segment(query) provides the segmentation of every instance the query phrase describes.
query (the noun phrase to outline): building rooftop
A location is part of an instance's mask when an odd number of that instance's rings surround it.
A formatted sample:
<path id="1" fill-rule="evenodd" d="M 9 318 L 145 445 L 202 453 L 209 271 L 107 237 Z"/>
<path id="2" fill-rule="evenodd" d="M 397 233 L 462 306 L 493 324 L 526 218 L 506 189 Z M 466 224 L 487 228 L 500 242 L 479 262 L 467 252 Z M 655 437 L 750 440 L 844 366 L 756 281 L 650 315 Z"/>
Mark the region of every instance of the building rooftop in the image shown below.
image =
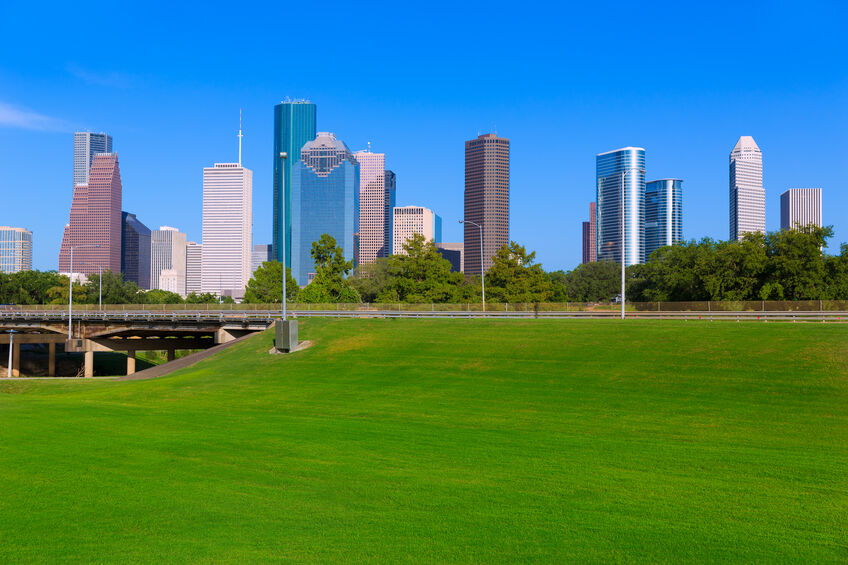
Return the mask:
<path id="1" fill-rule="evenodd" d="M 635 147 L 627 146 L 629 147 L 625 147 L 605 152 L 597 154 L 597 156 L 600 156 L 613 153 L 631 150 L 638 150 L 645 151 L 645 149 L 640 147 Z"/>
<path id="2" fill-rule="evenodd" d="M 741 136 L 737 142 L 732 151 L 734 152 L 747 151 L 760 151 L 759 147 L 754 140 L 752 136 Z"/>

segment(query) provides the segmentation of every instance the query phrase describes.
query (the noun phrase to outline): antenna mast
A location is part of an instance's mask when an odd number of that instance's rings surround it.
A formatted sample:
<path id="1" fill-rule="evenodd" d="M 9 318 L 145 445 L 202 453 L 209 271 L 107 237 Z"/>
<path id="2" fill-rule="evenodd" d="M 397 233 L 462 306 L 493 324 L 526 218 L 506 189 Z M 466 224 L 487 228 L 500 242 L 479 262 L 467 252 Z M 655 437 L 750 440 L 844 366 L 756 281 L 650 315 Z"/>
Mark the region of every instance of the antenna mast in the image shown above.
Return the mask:
<path id="1" fill-rule="evenodd" d="M 238 134 L 239 142 L 238 163 L 240 167 L 242 163 L 242 136 L 243 138 L 242 131 L 242 110 L 240 107 L 239 118 L 239 132 Z"/>

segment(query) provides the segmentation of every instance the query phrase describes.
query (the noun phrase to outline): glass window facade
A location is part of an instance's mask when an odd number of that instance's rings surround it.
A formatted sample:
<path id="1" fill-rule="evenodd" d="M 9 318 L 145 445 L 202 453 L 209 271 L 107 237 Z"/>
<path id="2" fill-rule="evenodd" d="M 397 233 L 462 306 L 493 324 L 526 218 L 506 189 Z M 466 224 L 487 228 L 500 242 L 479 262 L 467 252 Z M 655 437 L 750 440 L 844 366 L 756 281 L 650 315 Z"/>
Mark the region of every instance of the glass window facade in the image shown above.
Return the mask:
<path id="1" fill-rule="evenodd" d="M 396 205 L 396 176 L 394 172 L 390 170 L 386 170 L 385 174 L 384 187 L 386 192 L 385 197 L 385 201 L 386 209 L 384 215 L 384 220 L 385 224 L 384 231 L 385 236 L 384 247 L 386 256 L 392 255 L 393 251 L 392 247 L 393 243 L 393 210 Z"/>
<path id="2" fill-rule="evenodd" d="M 645 152 L 643 148 L 628 147 L 596 155 L 597 198 L 596 239 L 597 259 L 621 262 L 623 254 L 625 264 L 630 265 L 645 262 L 644 222 L 645 218 Z M 622 204 L 624 208 L 624 239 L 622 247 Z"/>
<path id="3" fill-rule="evenodd" d="M 356 234 L 359 223 L 359 165 L 345 144 L 328 133 L 319 133 L 315 140 L 303 146 L 300 159 L 292 168 L 292 202 L 291 225 L 292 275 L 300 286 L 306 285 L 311 279 L 310 274 L 315 272 L 311 254 L 312 243 L 319 240 L 324 233 L 331 235 L 342 249 L 346 260 L 355 260 L 356 244 Z"/>
<path id="4" fill-rule="evenodd" d="M 305 144 L 316 138 L 316 119 L 317 109 L 316 105 L 307 101 L 283 102 L 275 106 L 274 121 L 273 208 L 273 246 L 275 259 L 283 261 L 282 245 L 284 233 L 287 250 L 285 260 L 286 265 L 291 266 L 292 234 L 292 169 L 300 157 L 301 150 Z M 280 159 L 280 152 L 288 154 L 286 159 Z M 283 216 L 286 220 L 283 227 Z"/>
<path id="5" fill-rule="evenodd" d="M 682 179 L 663 179 L 646 183 L 645 196 L 645 256 L 646 260 L 655 251 L 661 247 L 673 245 L 683 241 L 682 230 Z"/>
<path id="6" fill-rule="evenodd" d="M 32 232 L 22 228 L 0 226 L 0 272 L 7 273 L 13 273 L 30 270 L 32 269 Z"/>
<path id="7" fill-rule="evenodd" d="M 151 231 L 131 213 L 122 212 L 121 271 L 126 281 L 133 282 L 142 289 L 150 289 L 151 249 Z"/>

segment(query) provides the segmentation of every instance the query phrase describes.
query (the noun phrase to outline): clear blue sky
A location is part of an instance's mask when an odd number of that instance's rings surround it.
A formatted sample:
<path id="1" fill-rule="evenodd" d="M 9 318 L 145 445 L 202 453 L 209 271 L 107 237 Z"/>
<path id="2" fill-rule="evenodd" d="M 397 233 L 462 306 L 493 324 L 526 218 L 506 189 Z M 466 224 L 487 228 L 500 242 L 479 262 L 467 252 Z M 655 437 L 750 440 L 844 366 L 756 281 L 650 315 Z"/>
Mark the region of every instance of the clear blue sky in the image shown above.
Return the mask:
<path id="1" fill-rule="evenodd" d="M 76 129 L 109 132 L 120 157 L 125 207 L 151 228 L 171 224 L 200 241 L 202 167 L 237 159 L 238 109 L 244 108 L 244 164 L 254 170 L 254 243 L 271 242 L 272 105 L 287 97 L 307 97 L 318 105 L 318 130 L 335 132 L 354 151 L 367 145 L 387 155 L 387 166 L 398 174 L 398 205 L 418 204 L 432 208 L 444 218 L 444 240 L 461 242 L 465 140 L 492 129 L 511 139 L 511 238 L 534 250 L 546 269 L 571 269 L 581 260 L 581 224 L 594 197 L 594 154 L 628 145 L 646 147 L 647 178 L 684 178 L 684 237 L 728 238 L 728 154 L 740 135 L 753 135 L 764 153 L 768 229 L 779 228 L 779 194 L 789 187 L 823 187 L 824 221 L 836 228 L 835 246 L 848 239 L 848 55 L 846 2 L 796 2 L 451 3 L 351 2 L 196 3 L 148 2 L 132 7 L 112 4 L 10 2 L 3 7 L 0 36 L 0 225 L 24 226 L 34 231 L 34 267 L 53 270 L 72 195 L 72 132 Z"/>

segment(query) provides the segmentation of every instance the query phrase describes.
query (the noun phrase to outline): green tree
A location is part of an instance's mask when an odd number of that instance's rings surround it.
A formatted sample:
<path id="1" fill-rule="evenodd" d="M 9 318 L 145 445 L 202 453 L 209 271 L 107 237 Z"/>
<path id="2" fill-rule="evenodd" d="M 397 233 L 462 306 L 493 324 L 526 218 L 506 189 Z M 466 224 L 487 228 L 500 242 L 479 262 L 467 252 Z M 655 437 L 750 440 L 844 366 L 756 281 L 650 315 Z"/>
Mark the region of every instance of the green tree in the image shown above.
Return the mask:
<path id="1" fill-rule="evenodd" d="M 380 294 L 386 290 L 392 278 L 389 272 L 389 266 L 390 258 L 384 257 L 378 257 L 374 262 L 357 265 L 356 269 L 353 275 L 348 279 L 351 285 L 359 294 L 364 302 L 375 302 Z"/>
<path id="2" fill-rule="evenodd" d="M 353 268 L 353 261 L 345 260 L 342 248 L 338 246 L 335 239 L 328 234 L 323 234 L 319 240 L 312 243 L 311 255 L 313 259 L 316 274 L 312 282 L 300 291 L 298 299 L 302 302 L 317 303 L 358 302 L 362 301 L 359 294 L 345 277 Z"/>
<path id="3" fill-rule="evenodd" d="M 66 276 L 60 276 L 59 284 L 47 290 L 46 295 L 46 299 L 48 304 L 67 304 L 69 300 L 69 278 Z M 87 293 L 88 287 L 78 282 L 73 282 L 73 304 L 90 304 L 90 298 Z"/>
<path id="4" fill-rule="evenodd" d="M 219 304 L 219 299 L 215 294 L 211 293 L 203 293 L 199 294 L 195 292 L 191 292 L 186 296 L 185 303 L 190 304 Z"/>
<path id="5" fill-rule="evenodd" d="M 103 304 L 128 304 L 137 303 L 142 300 L 142 293 L 136 284 L 131 282 L 125 281 L 121 273 L 115 273 L 109 270 L 103 272 L 102 299 Z M 98 274 L 89 275 L 85 285 L 89 303 L 96 304 L 100 295 L 100 275 Z"/>
<path id="6" fill-rule="evenodd" d="M 159 289 L 153 289 L 143 294 L 143 303 L 148 304 L 180 304 L 184 302 L 180 295 L 172 292 Z"/>
<path id="7" fill-rule="evenodd" d="M 263 262 L 254 273 L 247 286 L 244 298 L 245 303 L 263 304 L 282 303 L 282 263 L 278 261 Z M 296 301 L 300 289 L 291 273 L 291 268 L 287 267 L 286 272 L 287 279 L 286 284 L 287 301 Z"/>
<path id="8" fill-rule="evenodd" d="M 606 301 L 620 293 L 620 268 L 618 263 L 603 260 L 601 261 L 580 264 L 574 270 L 557 277 L 560 287 L 558 291 L 567 301 L 582 302 L 589 302 Z"/>
<path id="9" fill-rule="evenodd" d="M 827 239 L 833 236 L 832 226 L 824 227 L 811 224 L 806 226 L 797 226 L 793 229 L 768 233 L 765 239 L 768 258 L 767 281 L 773 284 L 779 284 L 783 297 L 790 300 L 814 300 L 827 298 L 828 293 L 827 270 L 827 261 L 822 251 L 827 243 Z"/>
<path id="10" fill-rule="evenodd" d="M 512 241 L 498 249 L 493 259 L 493 264 L 486 274 L 486 278 L 488 294 L 487 299 L 493 302 L 526 303 L 546 302 L 551 299 L 553 292 L 553 287 L 549 276 L 545 273 L 540 264 L 535 263 L 535 252 L 528 253 L 524 246 Z"/>
<path id="11" fill-rule="evenodd" d="M 53 271 L 23 271 L 15 273 L 0 273 L 0 304 L 45 304 L 55 298 L 55 290 L 51 296 L 50 290 L 63 285 L 67 287 L 68 279 Z M 64 300 L 67 302 L 67 292 Z"/>
<path id="12" fill-rule="evenodd" d="M 461 273 L 452 272 L 450 262 L 443 258 L 432 241 L 427 241 L 422 234 L 416 234 L 403 245 L 405 254 L 395 254 L 389 258 L 387 268 L 388 278 L 384 287 L 377 297 L 377 302 L 436 303 L 458 302 L 463 297 L 462 290 L 463 277 Z"/>

